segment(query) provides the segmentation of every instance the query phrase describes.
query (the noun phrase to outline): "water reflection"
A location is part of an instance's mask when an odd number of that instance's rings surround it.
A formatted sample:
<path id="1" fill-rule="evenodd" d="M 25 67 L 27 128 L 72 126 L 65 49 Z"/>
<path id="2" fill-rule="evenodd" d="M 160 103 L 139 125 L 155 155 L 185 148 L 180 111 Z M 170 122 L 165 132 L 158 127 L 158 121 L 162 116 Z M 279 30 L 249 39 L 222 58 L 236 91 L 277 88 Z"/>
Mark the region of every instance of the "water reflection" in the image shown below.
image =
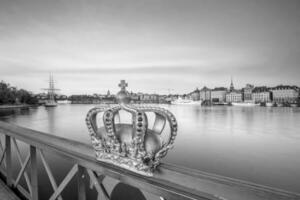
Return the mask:
<path id="1" fill-rule="evenodd" d="M 47 117 L 48 121 L 47 119 L 48 125 L 47 123 L 48 127 L 48 131 L 46 132 L 53 133 L 55 130 L 55 114 L 56 108 L 54 107 L 45 107 Z"/>
<path id="2" fill-rule="evenodd" d="M 29 114 L 30 110 L 29 112 L 29 108 L 18 108 L 14 109 L 6 109 L 0 110 L 0 118 L 4 119 L 7 118 L 11 118 L 8 116 L 17 115 L 25 115 Z"/>
<path id="3" fill-rule="evenodd" d="M 298 159 L 300 152 L 300 108 L 277 108 L 257 107 L 251 108 L 218 106 L 214 107 L 180 106 L 162 105 L 174 113 L 178 121 L 179 133 L 175 143 L 175 147 L 168 155 L 164 162 L 169 162 L 209 172 L 271 186 L 293 191 L 300 193 L 300 159 Z M 56 108 L 47 109 L 43 107 L 12 113 L 7 113 L 0 115 L 1 119 L 6 121 L 37 130 L 83 142 L 90 143 L 89 138 L 84 119 L 87 112 L 94 105 L 61 105 Z"/>

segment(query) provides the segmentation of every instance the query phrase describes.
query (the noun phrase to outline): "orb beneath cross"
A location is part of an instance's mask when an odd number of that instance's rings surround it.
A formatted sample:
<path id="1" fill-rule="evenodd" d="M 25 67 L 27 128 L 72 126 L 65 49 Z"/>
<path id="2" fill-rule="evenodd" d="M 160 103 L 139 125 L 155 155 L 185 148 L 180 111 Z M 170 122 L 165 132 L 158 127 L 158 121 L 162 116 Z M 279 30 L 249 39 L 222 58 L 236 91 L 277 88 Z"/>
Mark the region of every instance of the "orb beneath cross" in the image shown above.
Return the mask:
<path id="1" fill-rule="evenodd" d="M 131 99 L 130 95 L 126 89 L 127 86 L 128 88 L 128 82 L 127 84 L 125 80 L 121 80 L 118 86 L 121 88 L 121 91 L 118 92 L 116 96 L 117 102 L 120 104 L 126 104 L 130 103 Z"/>

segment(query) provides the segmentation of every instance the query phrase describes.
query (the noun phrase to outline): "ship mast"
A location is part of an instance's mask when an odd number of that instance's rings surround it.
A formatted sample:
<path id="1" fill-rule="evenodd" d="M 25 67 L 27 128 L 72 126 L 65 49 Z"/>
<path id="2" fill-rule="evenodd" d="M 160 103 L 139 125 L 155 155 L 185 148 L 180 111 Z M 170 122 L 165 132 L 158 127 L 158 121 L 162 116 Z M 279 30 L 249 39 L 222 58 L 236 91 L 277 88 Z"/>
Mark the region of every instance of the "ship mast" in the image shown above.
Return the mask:
<path id="1" fill-rule="evenodd" d="M 55 89 L 54 85 L 54 81 L 52 73 L 50 73 L 49 80 L 49 88 L 47 88 L 43 89 L 48 91 L 48 98 L 49 102 L 55 102 L 55 91 L 59 90 L 60 89 Z"/>
<path id="2" fill-rule="evenodd" d="M 49 83 L 49 88 L 48 93 L 50 102 L 51 101 L 55 101 L 54 96 L 54 83 L 53 76 L 54 75 L 50 74 Z"/>

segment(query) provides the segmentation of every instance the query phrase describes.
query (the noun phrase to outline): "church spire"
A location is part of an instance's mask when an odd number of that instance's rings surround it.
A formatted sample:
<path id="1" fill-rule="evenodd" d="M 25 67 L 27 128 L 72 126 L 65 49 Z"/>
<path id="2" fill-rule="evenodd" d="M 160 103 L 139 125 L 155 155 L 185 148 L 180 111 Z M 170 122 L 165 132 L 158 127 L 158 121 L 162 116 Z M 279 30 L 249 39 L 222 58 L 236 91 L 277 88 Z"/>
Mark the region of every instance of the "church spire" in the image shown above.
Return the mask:
<path id="1" fill-rule="evenodd" d="M 230 89 L 231 93 L 234 89 L 233 80 L 232 81 L 232 77 L 231 75 L 231 80 Z"/>

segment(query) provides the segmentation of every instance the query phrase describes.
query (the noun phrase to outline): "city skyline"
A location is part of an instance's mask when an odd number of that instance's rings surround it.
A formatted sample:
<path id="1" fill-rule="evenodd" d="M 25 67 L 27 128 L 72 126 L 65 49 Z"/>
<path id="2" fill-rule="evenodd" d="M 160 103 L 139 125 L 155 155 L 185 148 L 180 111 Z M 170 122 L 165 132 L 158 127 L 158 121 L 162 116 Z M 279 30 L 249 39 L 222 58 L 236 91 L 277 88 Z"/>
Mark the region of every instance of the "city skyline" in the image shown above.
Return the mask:
<path id="1" fill-rule="evenodd" d="M 187 95 L 196 91 L 207 90 L 211 91 L 216 90 L 221 90 L 226 89 L 227 92 L 235 91 L 239 91 L 240 92 L 245 88 L 250 86 L 257 89 L 261 88 L 265 88 L 269 90 L 273 88 L 282 87 L 295 87 L 299 89 L 300 89 L 300 87 L 297 85 L 279 84 L 271 86 L 265 85 L 253 85 L 249 83 L 248 83 L 241 87 L 236 87 L 234 83 L 232 77 L 231 80 L 230 85 L 226 86 L 227 85 L 217 85 L 219 86 L 208 87 L 205 85 L 199 87 L 197 86 L 193 88 L 187 88 L 185 93 L 180 93 L 172 92 L 175 90 L 171 89 L 168 89 L 168 92 L 161 92 L 163 93 L 155 92 L 149 92 L 141 90 L 142 91 L 135 91 L 131 90 L 128 83 L 124 80 L 126 83 L 127 84 L 126 89 L 129 93 L 138 94 L 138 93 L 147 94 L 168 95 Z M 112 90 L 110 89 L 104 89 L 99 88 L 97 92 L 91 93 L 76 93 L 66 94 L 62 92 L 58 92 L 61 90 L 56 87 L 55 86 L 56 93 L 55 91 L 55 95 L 64 95 L 68 96 L 73 95 L 105 95 L 110 94 L 108 95 L 113 95 L 117 94 L 120 90 L 120 89 L 119 85 L 115 86 Z M 39 91 L 33 94 L 46 94 L 48 93 L 44 91 L 49 89 L 42 88 L 43 89 L 41 89 L 45 92 Z M 14 85 L 9 86 L 14 87 L 19 89 L 23 89 L 25 88 L 21 88 Z M 55 84 L 55 82 L 52 83 Z M 114 89 L 117 88 L 119 89 Z"/>
<path id="2" fill-rule="evenodd" d="M 19 1 L 1 0 L 0 5 L 0 79 L 8 82 L 12 85 L 39 93 L 47 84 L 49 73 L 53 73 L 58 88 L 62 89 L 62 93 L 68 94 L 83 94 L 102 93 L 109 89 L 113 94 L 118 91 L 117 83 L 122 79 L 126 79 L 129 83 L 129 91 L 155 93 L 186 93 L 197 87 L 229 87 L 231 75 L 236 88 L 244 87 L 248 83 L 260 86 L 275 86 L 281 84 L 300 85 L 299 75 L 300 27 L 299 1 L 290 1 L 286 3 L 282 1 L 242 1 L 228 0 L 223 2 L 209 1 L 132 1 L 128 2 L 118 1 L 90 1 L 86 4 L 79 1 Z"/>

